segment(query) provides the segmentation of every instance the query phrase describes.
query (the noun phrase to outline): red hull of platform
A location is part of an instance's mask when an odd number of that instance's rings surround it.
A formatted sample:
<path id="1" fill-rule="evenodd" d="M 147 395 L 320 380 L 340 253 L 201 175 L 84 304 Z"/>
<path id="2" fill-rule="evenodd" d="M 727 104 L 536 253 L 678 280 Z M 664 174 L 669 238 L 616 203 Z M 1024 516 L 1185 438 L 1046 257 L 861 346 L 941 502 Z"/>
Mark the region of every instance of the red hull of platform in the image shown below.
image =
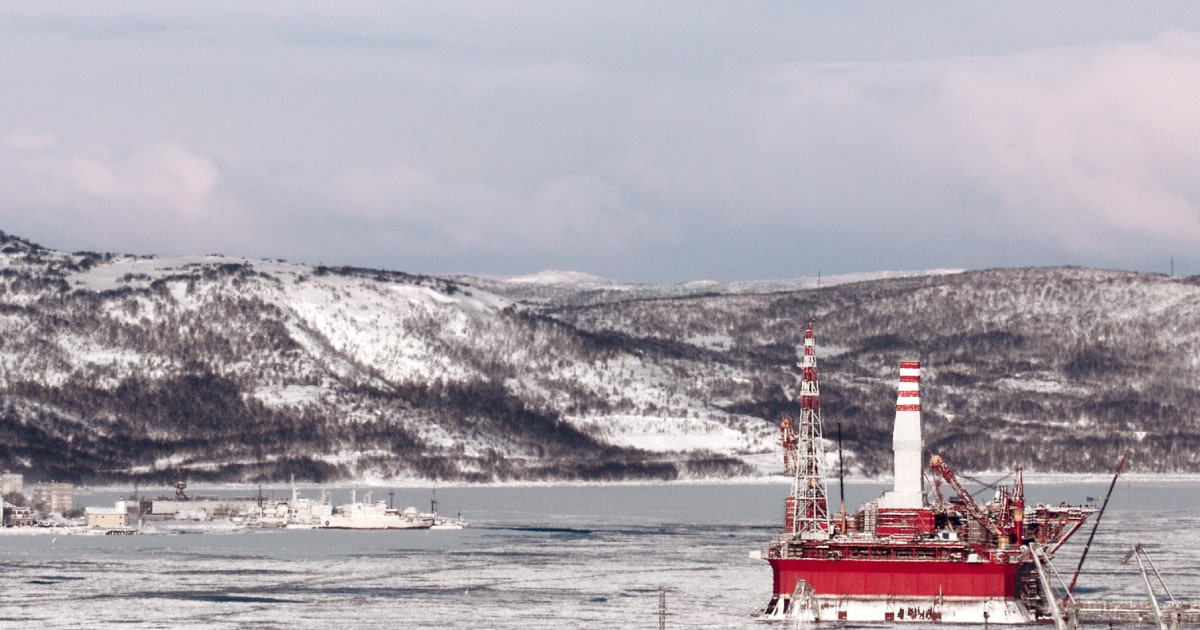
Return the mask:
<path id="1" fill-rule="evenodd" d="M 774 575 L 774 594 L 790 595 L 795 591 L 798 580 L 803 579 L 812 587 L 818 597 L 865 596 L 908 598 L 1015 598 L 1017 591 L 1016 575 L 1020 564 L 1014 563 L 931 561 L 873 560 L 769 559 Z"/>

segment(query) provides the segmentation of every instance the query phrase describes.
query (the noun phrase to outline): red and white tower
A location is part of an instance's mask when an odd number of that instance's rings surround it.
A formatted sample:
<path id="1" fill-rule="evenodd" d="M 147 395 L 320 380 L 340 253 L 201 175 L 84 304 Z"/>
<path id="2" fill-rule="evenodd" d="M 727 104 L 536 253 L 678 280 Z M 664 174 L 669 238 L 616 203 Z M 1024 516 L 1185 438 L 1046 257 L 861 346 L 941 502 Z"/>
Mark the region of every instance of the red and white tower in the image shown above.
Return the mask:
<path id="1" fill-rule="evenodd" d="M 787 500 L 787 512 L 785 520 L 785 533 L 805 539 L 823 539 L 829 537 L 831 530 L 826 488 L 822 472 L 825 456 L 813 328 L 811 324 L 806 328 L 801 362 L 802 376 L 800 387 L 800 413 L 795 421 L 785 416 L 781 424 L 785 451 L 785 467 L 794 474 L 791 493 Z"/>

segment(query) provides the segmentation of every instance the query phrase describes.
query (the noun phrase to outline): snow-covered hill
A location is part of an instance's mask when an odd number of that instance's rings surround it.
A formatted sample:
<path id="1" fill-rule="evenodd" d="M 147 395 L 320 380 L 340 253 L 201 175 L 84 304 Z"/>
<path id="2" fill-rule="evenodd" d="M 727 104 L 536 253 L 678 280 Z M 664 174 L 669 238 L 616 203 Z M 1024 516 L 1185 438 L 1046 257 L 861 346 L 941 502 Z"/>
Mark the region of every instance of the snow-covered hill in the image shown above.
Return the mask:
<path id="1" fill-rule="evenodd" d="M 777 418 L 793 409 L 797 352 L 804 324 L 815 320 L 827 426 L 841 423 L 848 461 L 854 470 L 875 475 L 890 469 L 890 416 L 898 360 L 919 357 L 925 364 L 926 443 L 962 468 L 979 470 L 1024 465 L 1043 470 L 1106 470 L 1112 453 L 1130 443 L 1154 454 L 1134 462 L 1147 470 L 1193 471 L 1200 460 L 1195 391 L 1200 369 L 1200 290 L 1192 280 L 1074 268 L 923 273 L 740 284 L 625 285 L 582 274 L 551 272 L 523 278 L 435 277 L 380 270 L 322 267 L 214 256 L 175 259 L 58 252 L 0 234 L 0 465 L 36 476 L 106 480 L 193 478 L 241 480 L 414 477 L 469 480 L 668 478 L 777 471 Z"/>
<path id="2" fill-rule="evenodd" d="M 317 267 L 221 257 L 163 258 L 61 253 L 7 237 L 0 246 L 0 383 L 11 428 L 0 455 L 8 467 L 79 476 L 103 470 L 105 475 L 275 477 L 297 472 L 304 476 L 427 476 L 453 478 L 670 477 L 697 472 L 742 473 L 739 461 L 708 453 L 678 453 L 712 446 L 724 451 L 761 447 L 758 436 L 724 429 L 703 418 L 674 433 L 703 435 L 682 447 L 641 449 L 625 432 L 595 428 L 593 408 L 612 399 L 667 400 L 676 377 L 630 353 L 603 349 L 559 323 L 527 312 L 511 300 L 448 280 L 375 270 Z M 245 428 L 262 444 L 246 449 Z M 684 417 L 689 404 L 681 399 L 671 405 Z M 643 420 L 637 431 L 664 432 Z M 618 396 L 613 383 L 635 380 Z M 276 435 L 281 424 L 293 435 Z M 153 443 L 136 443 L 149 434 Z"/>
<path id="3" fill-rule="evenodd" d="M 698 280 L 674 284 L 637 284 L 623 283 L 593 275 L 567 271 L 547 271 L 526 276 L 508 277 L 490 277 L 471 275 L 452 276 L 454 280 L 526 303 L 552 307 L 596 305 L 629 300 L 722 295 L 759 294 L 815 289 L 865 281 L 962 273 L 961 269 L 934 269 L 921 271 L 888 271 L 790 279 L 725 282 Z"/>

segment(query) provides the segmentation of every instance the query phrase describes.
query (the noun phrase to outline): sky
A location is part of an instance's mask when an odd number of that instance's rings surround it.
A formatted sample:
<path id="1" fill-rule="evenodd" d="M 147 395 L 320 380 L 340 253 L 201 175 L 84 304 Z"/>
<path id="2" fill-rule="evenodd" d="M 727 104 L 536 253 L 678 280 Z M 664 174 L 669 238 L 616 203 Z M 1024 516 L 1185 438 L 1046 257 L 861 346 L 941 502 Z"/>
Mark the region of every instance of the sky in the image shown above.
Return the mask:
<path id="1" fill-rule="evenodd" d="M 1200 2 L 713 2 L 709 1 L 145 2 L 41 2 L 0 7 L 0 230 L 55 249 L 172 256 L 212 254 L 431 273 L 519 274 L 568 269 L 638 283 L 775 279 L 876 271 L 1074 265 L 1200 275 Z"/>

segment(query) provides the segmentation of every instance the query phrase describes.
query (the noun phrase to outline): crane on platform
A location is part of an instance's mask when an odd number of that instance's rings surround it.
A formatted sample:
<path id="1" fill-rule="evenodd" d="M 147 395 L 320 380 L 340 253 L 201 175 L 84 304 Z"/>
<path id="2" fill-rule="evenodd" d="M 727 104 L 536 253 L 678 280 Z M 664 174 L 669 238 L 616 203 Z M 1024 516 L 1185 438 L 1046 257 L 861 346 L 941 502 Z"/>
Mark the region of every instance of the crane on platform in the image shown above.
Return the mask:
<path id="1" fill-rule="evenodd" d="M 958 496 L 964 509 L 978 522 L 996 537 L 1002 549 L 1008 544 L 1008 537 L 1000 527 L 989 518 L 987 512 L 975 502 L 972 496 L 962 485 L 958 480 L 953 470 L 945 460 L 939 455 L 935 454 L 931 457 L 929 467 L 938 473 L 954 490 Z M 935 479 L 935 491 L 940 507 L 945 507 L 940 488 L 940 481 Z"/>

